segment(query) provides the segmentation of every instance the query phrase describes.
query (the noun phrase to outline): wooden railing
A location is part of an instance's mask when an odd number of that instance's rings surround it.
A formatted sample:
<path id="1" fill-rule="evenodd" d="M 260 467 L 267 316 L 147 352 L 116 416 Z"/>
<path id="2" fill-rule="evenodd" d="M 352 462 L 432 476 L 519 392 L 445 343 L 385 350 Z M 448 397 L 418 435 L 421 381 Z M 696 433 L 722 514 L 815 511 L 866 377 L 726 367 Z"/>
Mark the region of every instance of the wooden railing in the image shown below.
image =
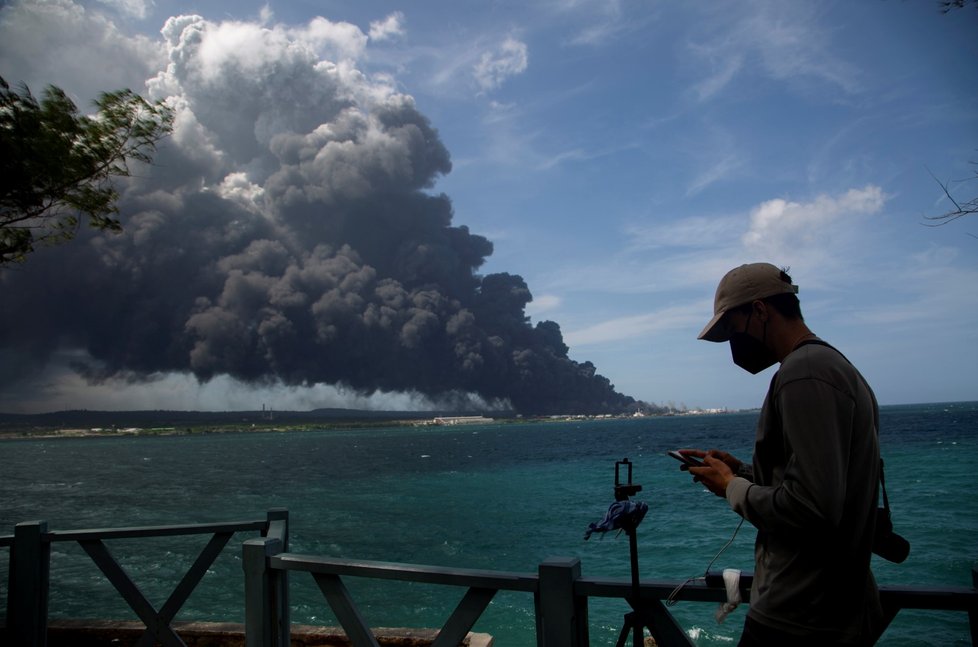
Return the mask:
<path id="1" fill-rule="evenodd" d="M 352 577 L 403 581 L 462 588 L 464 592 L 435 639 L 433 647 L 455 647 L 472 629 L 498 591 L 513 591 L 532 595 L 536 618 L 536 643 L 538 647 L 588 647 L 588 601 L 592 598 L 624 599 L 632 609 L 631 615 L 650 629 L 660 647 L 689 647 L 690 639 L 662 602 L 668 599 L 719 603 L 727 598 L 721 575 L 713 574 L 687 584 L 677 591 L 678 581 L 643 580 L 638 583 L 624 579 L 584 578 L 578 558 L 552 558 L 540 564 L 535 572 L 510 572 L 340 559 L 289 553 L 288 511 L 279 509 L 269 511 L 265 519 L 245 522 L 64 531 L 48 531 L 46 522 L 18 523 L 14 535 L 0 536 L 0 547 L 10 547 L 10 565 L 7 592 L 7 627 L 0 637 L 0 643 L 31 647 L 44 647 L 47 635 L 47 606 L 51 543 L 61 541 L 78 542 L 147 627 L 140 644 L 150 645 L 157 641 L 169 647 L 185 646 L 170 624 L 209 566 L 235 533 L 260 531 L 262 538 L 243 542 L 246 646 L 251 647 L 289 647 L 291 632 L 288 576 L 292 573 L 309 572 L 355 647 L 376 647 L 378 642 L 359 610 L 344 581 Z M 152 607 L 106 547 L 105 540 L 211 533 L 211 539 L 160 609 Z M 880 592 L 888 624 L 903 609 L 948 610 L 968 613 L 972 645 L 978 645 L 978 571 L 972 570 L 973 587 L 924 587 L 882 586 Z M 752 577 L 744 574 L 741 579 L 742 597 L 748 600 Z"/>
<path id="2" fill-rule="evenodd" d="M 541 563 L 536 573 L 489 571 L 371 561 L 344 560 L 282 552 L 278 541 L 265 539 L 244 542 L 246 601 L 246 647 L 289 647 L 287 584 L 285 579 L 290 572 L 306 572 L 312 575 L 354 647 L 378 647 L 378 642 L 364 620 L 343 580 L 352 577 L 405 581 L 459 587 L 467 589 L 437 636 L 432 647 L 456 647 L 471 629 L 498 591 L 516 591 L 532 594 L 536 613 L 536 642 L 539 647 L 588 647 L 588 598 L 617 598 L 626 600 L 637 620 L 649 629 L 659 647 L 689 647 L 693 643 L 662 602 L 667 599 L 717 603 L 726 601 L 726 591 L 721 574 L 710 574 L 705 578 L 691 582 L 676 591 L 681 582 L 641 580 L 636 596 L 634 583 L 625 579 L 583 578 L 578 558 L 554 558 Z M 879 589 L 887 626 L 902 609 L 961 610 L 969 615 L 971 643 L 978 646 L 978 571 L 972 570 L 973 587 L 919 587 L 885 586 Z M 740 580 L 742 598 L 747 601 L 753 577 L 747 573 Z M 626 626 L 619 641 L 620 646 L 630 632 Z"/>
<path id="3" fill-rule="evenodd" d="M 288 545 L 288 512 L 282 508 L 268 511 L 265 519 L 224 523 L 94 529 L 50 532 L 45 521 L 34 521 L 17 524 L 13 535 L 0 537 L 0 546 L 10 546 L 10 553 L 7 594 L 7 625 L 4 631 L 5 644 L 27 647 L 43 647 L 47 641 L 48 601 L 51 544 L 57 542 L 77 542 L 95 563 L 147 628 L 138 645 L 152 645 L 158 642 L 168 647 L 185 647 L 184 643 L 169 624 L 217 557 L 236 532 L 257 532 L 284 547 Z M 129 575 L 120 565 L 104 542 L 108 540 L 173 536 L 207 534 L 213 535 L 190 568 L 158 610 L 149 602 Z"/>

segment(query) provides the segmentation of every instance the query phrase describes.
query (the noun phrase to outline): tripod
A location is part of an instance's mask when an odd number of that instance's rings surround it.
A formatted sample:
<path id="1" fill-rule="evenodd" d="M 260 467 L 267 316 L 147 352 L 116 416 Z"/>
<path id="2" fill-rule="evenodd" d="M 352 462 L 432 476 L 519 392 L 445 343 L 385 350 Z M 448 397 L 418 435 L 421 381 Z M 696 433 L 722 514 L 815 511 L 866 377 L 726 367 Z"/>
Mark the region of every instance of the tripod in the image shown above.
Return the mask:
<path id="1" fill-rule="evenodd" d="M 694 645 L 659 599 L 642 600 L 641 596 L 638 561 L 637 528 L 644 514 L 636 518 L 628 515 L 623 515 L 620 520 L 620 528 L 625 532 L 629 539 L 631 578 L 631 595 L 626 599 L 633 610 L 624 615 L 624 623 L 615 647 L 625 647 L 629 633 L 632 633 L 632 647 L 644 647 L 644 629 L 648 628 L 659 647 L 690 647 Z M 626 458 L 616 463 L 615 490 L 615 501 L 627 501 L 629 496 L 633 495 L 642 489 L 642 485 L 632 484 L 632 465 Z M 627 483 L 621 483 L 619 467 L 627 466 Z"/>

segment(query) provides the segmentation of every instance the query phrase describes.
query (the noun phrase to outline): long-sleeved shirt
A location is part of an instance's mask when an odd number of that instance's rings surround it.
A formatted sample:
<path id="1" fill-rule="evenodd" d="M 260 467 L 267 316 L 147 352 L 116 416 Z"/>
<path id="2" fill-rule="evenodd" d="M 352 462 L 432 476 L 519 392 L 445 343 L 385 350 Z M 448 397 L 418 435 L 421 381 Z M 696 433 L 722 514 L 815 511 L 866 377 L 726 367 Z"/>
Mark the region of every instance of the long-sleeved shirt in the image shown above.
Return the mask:
<path id="1" fill-rule="evenodd" d="M 755 551 L 755 573 L 748 614 L 760 623 L 791 633 L 823 637 L 835 644 L 857 644 L 877 631 L 881 616 L 878 592 L 870 567 L 879 478 L 878 404 L 870 387 L 856 369 L 836 350 L 819 342 L 800 345 L 783 360 L 769 387 L 757 426 L 751 481 L 740 476 L 732 480 L 725 494 L 732 508 L 758 529 Z"/>

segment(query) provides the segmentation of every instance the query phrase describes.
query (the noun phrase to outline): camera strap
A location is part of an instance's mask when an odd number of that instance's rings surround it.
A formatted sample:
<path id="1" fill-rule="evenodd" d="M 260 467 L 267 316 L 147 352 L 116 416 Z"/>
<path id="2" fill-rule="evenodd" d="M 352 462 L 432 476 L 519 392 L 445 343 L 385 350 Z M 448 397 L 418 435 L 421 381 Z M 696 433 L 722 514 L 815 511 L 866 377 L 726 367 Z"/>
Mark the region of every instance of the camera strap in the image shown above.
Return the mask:
<path id="1" fill-rule="evenodd" d="M 880 460 L 880 483 L 882 492 L 883 506 L 889 516 L 889 511 L 890 509 L 887 496 L 885 484 L 884 469 L 884 463 L 882 457 Z"/>

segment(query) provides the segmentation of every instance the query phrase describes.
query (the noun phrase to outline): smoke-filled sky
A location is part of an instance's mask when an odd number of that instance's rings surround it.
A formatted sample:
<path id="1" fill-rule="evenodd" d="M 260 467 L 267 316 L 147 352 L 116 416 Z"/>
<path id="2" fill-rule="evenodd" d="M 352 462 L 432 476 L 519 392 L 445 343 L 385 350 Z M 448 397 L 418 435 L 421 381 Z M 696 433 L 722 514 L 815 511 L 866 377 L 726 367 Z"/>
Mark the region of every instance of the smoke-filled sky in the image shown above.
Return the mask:
<path id="1" fill-rule="evenodd" d="M 810 327 L 860 366 L 883 404 L 978 399 L 978 216 L 928 228 L 925 218 L 950 209 L 939 180 L 964 200 L 977 195 L 978 134 L 978 12 L 972 7 L 942 15 L 936 1 L 845 2 L 636 3 L 594 0 L 494 3 L 347 1 L 308 3 L 16 0 L 0 6 L 0 76 L 36 91 L 55 83 L 87 109 L 100 91 L 127 87 L 176 108 L 175 130 L 148 167 L 122 186 L 123 235 L 84 234 L 64 247 L 43 250 L 0 276 L 0 411 L 88 409 L 296 409 L 329 406 L 401 408 L 451 404 L 466 392 L 489 404 L 537 397 L 580 402 L 612 390 L 649 402 L 737 408 L 759 405 L 771 372 L 752 377 L 731 364 L 727 347 L 694 339 L 711 315 L 715 282 L 735 264 L 763 260 L 790 267 Z"/>

